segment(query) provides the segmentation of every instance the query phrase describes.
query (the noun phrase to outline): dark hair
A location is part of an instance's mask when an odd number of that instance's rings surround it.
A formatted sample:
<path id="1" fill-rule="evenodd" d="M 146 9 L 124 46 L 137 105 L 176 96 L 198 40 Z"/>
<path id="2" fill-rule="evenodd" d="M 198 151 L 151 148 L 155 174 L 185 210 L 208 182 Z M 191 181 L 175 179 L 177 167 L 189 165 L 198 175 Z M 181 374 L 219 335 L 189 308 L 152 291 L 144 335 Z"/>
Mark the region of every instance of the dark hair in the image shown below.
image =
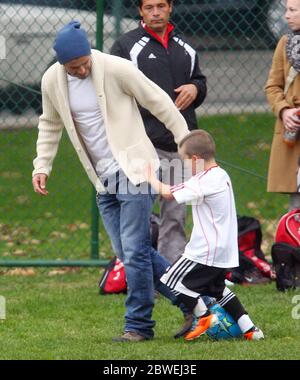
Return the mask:
<path id="1" fill-rule="evenodd" d="M 141 8 L 143 4 L 143 1 L 145 0 L 138 0 L 138 4 L 139 8 Z M 167 0 L 167 2 L 170 6 L 173 1 L 174 0 L 172 0 Z"/>
<path id="2" fill-rule="evenodd" d="M 215 157 L 216 150 L 215 143 L 211 135 L 207 132 L 203 130 L 199 129 L 200 130 L 193 130 L 180 141 L 179 146 L 188 157 L 195 155 L 200 156 L 202 159 L 207 160 L 211 159 Z"/>

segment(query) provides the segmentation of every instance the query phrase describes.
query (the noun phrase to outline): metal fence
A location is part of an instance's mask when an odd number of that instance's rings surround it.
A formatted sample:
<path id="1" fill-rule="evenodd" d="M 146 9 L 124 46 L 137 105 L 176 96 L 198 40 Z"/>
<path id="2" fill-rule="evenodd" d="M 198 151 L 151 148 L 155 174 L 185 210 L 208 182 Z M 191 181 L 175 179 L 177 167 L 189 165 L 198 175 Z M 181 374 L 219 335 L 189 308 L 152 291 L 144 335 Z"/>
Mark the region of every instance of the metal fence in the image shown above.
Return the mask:
<path id="1" fill-rule="evenodd" d="M 39 198 L 31 189 L 32 160 L 35 155 L 36 129 L 41 109 L 40 81 L 44 72 L 54 61 L 53 41 L 57 30 L 72 19 L 78 19 L 88 32 L 92 45 L 103 48 L 108 53 L 115 37 L 138 26 L 139 15 L 136 0 L 87 1 L 81 0 L 0 0 L 0 240 L 0 261 L 23 264 L 30 258 L 38 265 L 43 265 L 43 260 L 54 260 L 62 265 L 71 260 L 79 265 L 90 257 L 91 243 L 94 247 L 93 258 L 97 259 L 97 236 L 99 232 L 100 247 L 99 252 L 100 259 L 107 259 L 112 253 L 109 241 L 101 224 L 99 230 L 95 220 L 96 231 L 91 242 L 91 228 L 92 189 L 67 139 L 64 135 L 49 184 L 50 195 L 46 198 Z M 270 113 L 263 90 L 270 66 L 274 48 L 279 38 L 286 30 L 284 19 L 284 1 L 278 0 L 226 0 L 175 0 L 172 21 L 198 51 L 201 69 L 208 78 L 208 97 L 198 110 L 200 126 L 209 130 L 214 134 L 218 149 L 218 159 L 231 174 L 236 191 L 238 213 L 257 216 L 263 224 L 265 252 L 269 252 L 277 220 L 286 207 L 286 197 L 267 194 L 265 181 L 274 119 Z M 186 229 L 190 231 L 190 221 Z"/>

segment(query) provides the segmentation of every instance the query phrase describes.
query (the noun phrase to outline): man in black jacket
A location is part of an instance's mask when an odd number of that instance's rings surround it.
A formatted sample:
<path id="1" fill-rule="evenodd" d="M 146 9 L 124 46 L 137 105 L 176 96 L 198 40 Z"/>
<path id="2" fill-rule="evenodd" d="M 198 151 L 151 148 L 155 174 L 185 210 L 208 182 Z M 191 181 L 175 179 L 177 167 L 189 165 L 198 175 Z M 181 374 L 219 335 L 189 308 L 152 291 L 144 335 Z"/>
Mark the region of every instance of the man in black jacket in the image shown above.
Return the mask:
<path id="1" fill-rule="evenodd" d="M 173 0 L 139 0 L 138 3 L 140 15 L 142 19 L 138 28 L 123 35 L 115 42 L 111 50 L 112 54 L 131 60 L 145 75 L 161 87 L 173 99 L 175 104 L 185 118 L 190 130 L 197 129 L 197 122 L 195 110 L 204 100 L 206 96 L 206 79 L 199 67 L 197 52 L 181 37 L 176 34 L 173 26 L 169 21 L 173 6 Z M 179 205 L 174 201 L 167 201 L 160 199 L 160 223 L 158 243 L 158 251 L 172 263 L 183 253 L 186 242 L 184 226 L 185 222 L 185 205 Z M 173 135 L 167 130 L 163 124 L 148 111 L 141 107 L 141 112 L 147 133 L 157 151 L 162 163 L 162 173 L 164 169 L 163 162 L 170 162 L 175 159 L 179 159 Z M 174 178 L 169 176 L 169 184 L 174 185 Z M 168 177 L 168 173 L 163 174 L 164 180 Z M 165 165 L 167 170 L 171 165 Z"/>

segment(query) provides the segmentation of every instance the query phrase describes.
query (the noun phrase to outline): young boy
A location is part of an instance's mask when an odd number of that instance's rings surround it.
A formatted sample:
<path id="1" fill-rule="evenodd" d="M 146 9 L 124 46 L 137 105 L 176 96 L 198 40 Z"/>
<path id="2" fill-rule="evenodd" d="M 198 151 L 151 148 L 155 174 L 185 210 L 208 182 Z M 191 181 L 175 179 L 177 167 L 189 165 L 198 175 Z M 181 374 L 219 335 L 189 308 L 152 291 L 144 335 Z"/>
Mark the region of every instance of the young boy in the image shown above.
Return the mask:
<path id="1" fill-rule="evenodd" d="M 171 187 L 159 181 L 151 168 L 148 169 L 147 180 L 157 192 L 167 199 L 175 199 L 179 203 L 188 202 L 192 204 L 193 222 L 193 228 L 190 240 L 186 246 L 183 254 L 167 271 L 161 278 L 161 282 L 167 285 L 194 314 L 194 320 L 192 328 L 184 335 L 184 339 L 188 341 L 196 339 L 207 331 L 211 327 L 218 323 L 217 316 L 209 311 L 202 298 L 203 295 L 215 297 L 217 301 L 233 318 L 238 324 L 246 340 L 258 340 L 264 338 L 263 332 L 255 326 L 237 297 L 225 284 L 226 269 L 239 266 L 238 257 L 237 220 L 234 197 L 231 182 L 227 173 L 216 164 L 215 157 L 215 144 L 210 134 L 203 130 L 196 130 L 188 134 L 179 144 L 179 153 L 181 157 L 191 168 L 192 176 L 189 180 L 179 185 Z M 202 163 L 202 170 L 199 170 L 200 163 Z"/>

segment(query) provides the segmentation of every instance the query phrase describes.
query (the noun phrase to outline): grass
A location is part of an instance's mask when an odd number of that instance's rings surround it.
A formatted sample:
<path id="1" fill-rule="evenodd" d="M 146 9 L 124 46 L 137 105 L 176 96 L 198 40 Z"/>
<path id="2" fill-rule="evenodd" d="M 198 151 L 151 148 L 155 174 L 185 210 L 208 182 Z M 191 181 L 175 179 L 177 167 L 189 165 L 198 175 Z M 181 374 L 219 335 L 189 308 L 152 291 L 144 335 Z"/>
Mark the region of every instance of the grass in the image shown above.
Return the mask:
<path id="1" fill-rule="evenodd" d="M 58 276 L 49 276 L 44 270 L 36 272 L 34 276 L 0 276 L 0 284 L 1 294 L 6 297 L 7 311 L 7 319 L 0 324 L 0 359 L 100 359 L 105 360 L 124 359 L 150 360 L 157 359 L 163 360 L 238 359 L 300 359 L 299 344 L 300 321 L 291 318 L 293 292 L 283 294 L 276 291 L 274 284 L 249 287 L 236 286 L 234 290 L 242 300 L 253 319 L 263 330 L 266 336 L 265 341 L 249 342 L 238 340 L 214 342 L 204 336 L 196 341 L 187 343 L 181 340 L 174 340 L 172 336 L 182 322 L 180 311 L 160 297 L 157 301 L 154 309 L 155 329 L 156 335 L 154 340 L 137 344 L 113 343 L 111 339 L 122 332 L 125 295 L 100 296 L 97 290 L 98 270 L 83 270 Z"/>
<path id="2" fill-rule="evenodd" d="M 50 195 L 42 198 L 33 192 L 31 182 L 32 160 L 35 155 L 35 142 L 37 134 L 35 129 L 18 131 L 0 131 L 2 156 L 0 162 L 0 256 L 9 259 L 26 259 L 30 258 L 55 259 L 88 259 L 90 254 L 90 222 L 91 218 L 92 188 L 67 137 L 63 137 L 52 175 L 48 183 Z M 100 257 L 106 257 L 111 255 L 110 245 L 104 229 L 100 227 L 99 238 L 101 242 Z"/>
<path id="3" fill-rule="evenodd" d="M 53 172 L 48 183 L 50 193 L 49 197 L 40 197 L 33 193 L 31 183 L 32 160 L 35 155 L 35 143 L 38 132 L 34 129 L 28 130 L 0 131 L 1 156 L 0 165 L 0 258 L 15 259 L 19 258 L 68 259 L 88 258 L 90 253 L 90 231 L 92 188 L 67 137 L 64 135 L 54 166 Z M 217 156 L 221 163 L 231 176 L 235 192 L 238 214 L 258 217 L 262 224 L 264 232 L 264 250 L 269 254 L 278 218 L 285 212 L 287 205 L 287 197 L 282 194 L 266 194 L 266 181 L 268 162 L 274 119 L 270 114 L 244 114 L 242 115 L 211 116 L 200 118 L 199 127 L 204 128 L 213 134 L 217 145 Z M 99 232 L 101 259 L 112 256 L 111 248 L 104 230 L 101 225 Z M 187 232 L 191 231 L 191 219 L 189 214 Z"/>

